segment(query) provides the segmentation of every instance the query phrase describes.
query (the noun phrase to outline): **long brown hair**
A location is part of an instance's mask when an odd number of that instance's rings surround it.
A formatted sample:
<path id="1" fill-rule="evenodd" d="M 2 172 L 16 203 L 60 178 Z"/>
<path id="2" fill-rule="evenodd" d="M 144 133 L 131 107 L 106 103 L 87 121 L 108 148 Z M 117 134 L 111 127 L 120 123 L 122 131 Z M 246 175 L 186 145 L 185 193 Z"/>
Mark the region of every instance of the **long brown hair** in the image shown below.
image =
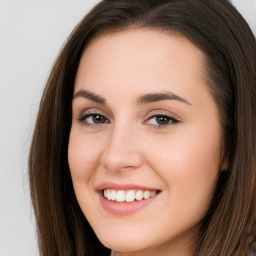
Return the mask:
<path id="1" fill-rule="evenodd" d="M 72 32 L 60 53 L 52 69 L 42 97 L 31 146 L 29 160 L 29 168 L 31 193 L 38 229 L 38 237 L 41 256 L 57 255 L 61 256 L 72 255 L 109 255 L 110 250 L 102 245 L 97 238 L 80 209 L 74 193 L 67 157 L 67 151 L 72 115 L 71 104 L 74 86 L 74 81 L 82 52 L 92 39 L 102 34 L 125 30 L 136 27 L 162 30 L 183 35 L 203 51 L 206 57 L 205 62 L 208 83 L 219 109 L 220 116 L 229 164 L 229 168 L 221 174 L 212 203 L 207 214 L 201 223 L 201 233 L 197 240 L 195 256 L 239 256 L 247 254 L 247 250 L 251 243 L 256 240 L 255 222 L 256 218 L 256 63 L 256 46 L 255 39 L 249 27 L 243 18 L 227 0 L 104 0 L 91 10 Z"/>

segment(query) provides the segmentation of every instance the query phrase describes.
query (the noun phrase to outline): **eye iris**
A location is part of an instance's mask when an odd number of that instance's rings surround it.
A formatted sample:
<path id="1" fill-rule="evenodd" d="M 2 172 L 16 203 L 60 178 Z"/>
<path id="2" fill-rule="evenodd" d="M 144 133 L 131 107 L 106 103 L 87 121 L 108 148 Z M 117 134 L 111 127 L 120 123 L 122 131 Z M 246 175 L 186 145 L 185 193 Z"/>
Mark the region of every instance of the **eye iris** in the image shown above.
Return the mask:
<path id="1" fill-rule="evenodd" d="M 156 120 L 159 125 L 165 125 L 169 124 L 169 120 L 170 121 L 168 117 L 164 116 L 158 116 L 157 115 Z"/>
<path id="2" fill-rule="evenodd" d="M 105 122 L 105 118 L 103 116 L 99 115 L 93 115 L 92 119 L 93 117 L 93 122 L 96 123 L 100 124 Z"/>

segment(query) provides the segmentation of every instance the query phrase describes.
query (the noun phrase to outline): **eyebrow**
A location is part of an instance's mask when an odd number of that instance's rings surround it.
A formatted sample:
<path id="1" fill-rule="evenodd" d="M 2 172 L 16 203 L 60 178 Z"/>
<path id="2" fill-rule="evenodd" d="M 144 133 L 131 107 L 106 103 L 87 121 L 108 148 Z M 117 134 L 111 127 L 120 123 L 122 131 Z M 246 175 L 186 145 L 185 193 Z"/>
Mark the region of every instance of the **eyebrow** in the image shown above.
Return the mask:
<path id="1" fill-rule="evenodd" d="M 100 96 L 97 95 L 91 92 L 84 90 L 80 90 L 73 95 L 73 100 L 80 97 L 85 98 L 90 100 L 101 104 L 105 104 L 106 102 L 106 100 Z"/>
<path id="2" fill-rule="evenodd" d="M 149 93 L 142 96 L 138 98 L 138 104 L 143 104 L 157 102 L 165 100 L 175 100 L 188 105 L 192 105 L 187 100 L 182 97 L 175 94 L 171 92 L 162 92 L 160 93 Z M 105 99 L 102 97 L 91 92 L 84 90 L 80 90 L 73 95 L 73 100 L 80 97 L 83 98 L 85 98 L 98 103 L 102 104 L 106 104 L 106 99 Z"/>
<path id="3" fill-rule="evenodd" d="M 165 100 L 173 100 L 178 101 L 184 103 L 188 105 L 192 105 L 187 100 L 182 97 L 175 94 L 171 92 L 163 92 L 161 93 L 151 93 L 144 95 L 143 96 L 139 98 L 138 102 L 139 104 L 150 103 L 157 102 Z"/>

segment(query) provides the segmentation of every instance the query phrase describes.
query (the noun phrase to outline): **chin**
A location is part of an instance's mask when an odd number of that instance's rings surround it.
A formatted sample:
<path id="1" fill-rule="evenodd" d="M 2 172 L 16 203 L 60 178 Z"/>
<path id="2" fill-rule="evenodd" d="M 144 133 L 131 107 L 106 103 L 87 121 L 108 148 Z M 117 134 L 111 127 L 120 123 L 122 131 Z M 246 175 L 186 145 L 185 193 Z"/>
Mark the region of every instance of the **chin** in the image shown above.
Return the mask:
<path id="1" fill-rule="evenodd" d="M 120 252 L 129 253 L 139 251 L 143 251 L 151 246 L 153 242 L 149 239 L 146 240 L 142 237 L 139 238 L 137 235 L 121 235 L 117 232 L 113 233 L 115 234 L 107 234 L 109 235 L 103 234 L 96 234 L 101 243 L 106 247 L 111 249 L 112 250 Z"/>

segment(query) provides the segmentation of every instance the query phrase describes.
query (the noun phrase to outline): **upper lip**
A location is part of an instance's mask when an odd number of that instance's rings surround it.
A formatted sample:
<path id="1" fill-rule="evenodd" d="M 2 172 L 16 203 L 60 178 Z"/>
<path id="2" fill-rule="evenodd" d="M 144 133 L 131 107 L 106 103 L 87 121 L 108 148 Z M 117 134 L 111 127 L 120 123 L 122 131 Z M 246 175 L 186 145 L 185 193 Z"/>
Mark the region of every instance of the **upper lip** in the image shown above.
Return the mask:
<path id="1" fill-rule="evenodd" d="M 105 189 L 123 190 L 130 190 L 134 189 L 141 190 L 148 190 L 153 191 L 158 190 L 160 190 L 154 187 L 150 187 L 142 185 L 137 184 L 125 183 L 106 182 L 105 182 L 103 182 L 96 186 L 96 190 L 101 191 Z"/>

